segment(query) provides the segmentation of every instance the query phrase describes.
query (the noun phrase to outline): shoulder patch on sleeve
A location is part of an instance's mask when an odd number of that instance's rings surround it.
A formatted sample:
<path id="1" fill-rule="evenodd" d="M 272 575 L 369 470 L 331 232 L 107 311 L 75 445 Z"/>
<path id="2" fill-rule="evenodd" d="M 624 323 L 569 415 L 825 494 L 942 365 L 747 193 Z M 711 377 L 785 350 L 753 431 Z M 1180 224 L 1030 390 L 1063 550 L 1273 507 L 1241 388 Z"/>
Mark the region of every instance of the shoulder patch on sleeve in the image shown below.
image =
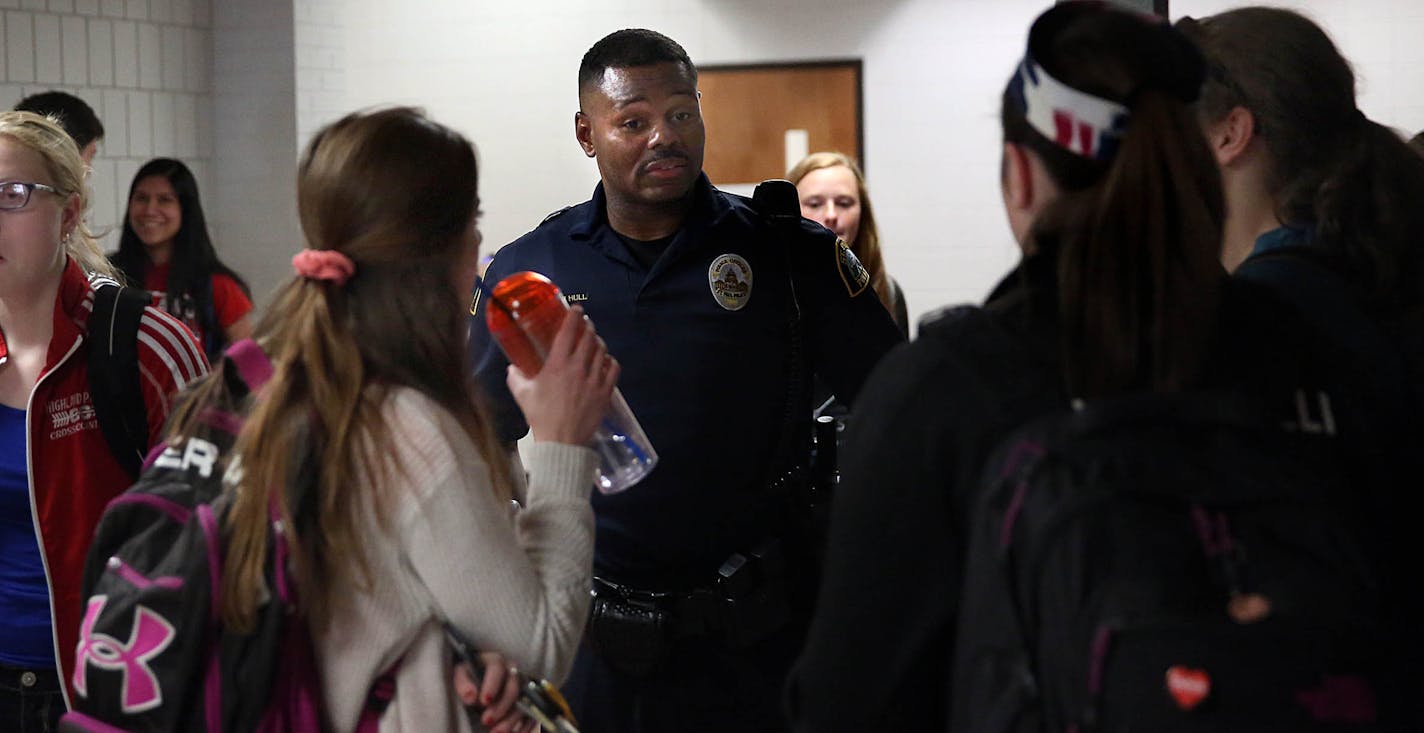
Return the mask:
<path id="1" fill-rule="evenodd" d="M 835 247 L 835 255 L 837 259 L 837 270 L 847 290 L 849 297 L 853 298 L 861 294 L 869 284 L 870 275 L 851 250 L 848 244 L 838 238 Z"/>
<path id="2" fill-rule="evenodd" d="M 540 223 L 541 226 L 557 218 L 573 208 L 573 206 L 566 206 L 547 215 Z"/>

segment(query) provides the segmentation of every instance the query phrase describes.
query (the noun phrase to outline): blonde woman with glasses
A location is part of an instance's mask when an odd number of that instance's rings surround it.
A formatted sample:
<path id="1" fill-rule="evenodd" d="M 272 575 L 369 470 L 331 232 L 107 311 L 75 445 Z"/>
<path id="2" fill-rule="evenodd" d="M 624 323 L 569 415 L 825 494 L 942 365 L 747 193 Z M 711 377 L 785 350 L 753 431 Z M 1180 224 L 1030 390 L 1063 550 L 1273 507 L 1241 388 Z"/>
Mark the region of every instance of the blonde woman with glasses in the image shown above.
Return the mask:
<path id="1" fill-rule="evenodd" d="M 0 112 L 0 436 L 0 634 L 0 719 L 19 730 L 51 730 L 66 707 L 61 679 L 69 679 L 77 640 L 83 562 L 94 527 L 106 503 L 129 485 L 132 478 L 111 451 L 98 424 L 89 390 L 87 329 L 98 285 L 114 274 L 83 221 L 88 202 L 84 181 L 86 167 L 73 140 L 52 120 L 27 112 Z M 173 393 L 207 371 L 207 361 L 192 335 L 178 320 L 150 306 L 142 315 L 137 343 L 137 357 L 150 446 L 159 440 Z"/>

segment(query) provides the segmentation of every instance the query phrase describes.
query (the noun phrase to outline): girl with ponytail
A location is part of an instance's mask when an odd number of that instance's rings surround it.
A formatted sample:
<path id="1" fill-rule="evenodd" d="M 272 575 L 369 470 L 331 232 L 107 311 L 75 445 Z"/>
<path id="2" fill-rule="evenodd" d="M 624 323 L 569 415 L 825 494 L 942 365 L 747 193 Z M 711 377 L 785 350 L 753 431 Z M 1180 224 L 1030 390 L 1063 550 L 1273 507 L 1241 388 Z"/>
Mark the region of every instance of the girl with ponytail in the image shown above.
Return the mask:
<path id="1" fill-rule="evenodd" d="M 1331 261 L 1331 268 L 1361 289 L 1366 306 L 1384 313 L 1418 303 L 1424 290 L 1424 248 L 1419 245 L 1424 226 L 1424 157 L 1413 154 L 1399 134 L 1367 118 L 1356 106 L 1355 77 L 1350 66 L 1321 27 L 1292 10 L 1249 6 L 1200 19 L 1183 19 L 1178 26 L 1201 46 L 1211 70 L 1196 108 L 1216 159 L 1220 165 L 1230 206 L 1222 260 L 1233 271 L 1250 257 L 1285 248 L 1310 249 Z"/>
<path id="2" fill-rule="evenodd" d="M 1199 19 L 1183 19 L 1178 27 L 1200 44 L 1211 70 L 1197 106 L 1199 120 L 1223 176 L 1229 206 L 1222 260 L 1237 278 L 1261 284 L 1300 313 L 1311 328 L 1312 350 L 1330 380 L 1334 416 L 1352 472 L 1354 497 L 1380 525 L 1377 535 L 1385 573 L 1399 582 L 1383 582 L 1399 633 L 1397 645 L 1410 661 L 1424 659 L 1424 634 L 1413 632 L 1424 606 L 1424 590 L 1412 578 L 1421 559 L 1413 521 L 1424 509 L 1424 499 L 1415 488 L 1424 468 L 1418 442 L 1424 431 L 1424 159 L 1399 134 L 1367 118 L 1356 106 L 1354 73 L 1326 33 L 1306 16 L 1280 8 L 1246 7 Z"/>
<path id="3" fill-rule="evenodd" d="M 1220 177 L 1191 110 L 1207 69 L 1195 46 L 1164 21 L 1095 2 L 1065 2 L 1043 13 L 1032 26 L 1024 58 L 1011 76 L 1002 99 L 1003 144 L 1001 186 L 1010 228 L 1024 255 L 1020 264 L 991 294 L 986 305 L 947 309 L 921 322 L 919 339 L 886 356 L 864 388 L 847 433 L 817 614 L 790 685 L 789 703 L 796 730 L 950 730 L 951 671 L 972 512 L 990 452 L 1015 429 L 1038 416 L 1068 413 L 1082 401 L 1145 393 L 1178 393 L 1207 388 L 1289 382 L 1291 366 L 1279 348 L 1274 362 L 1259 355 L 1271 349 L 1259 329 L 1226 320 L 1250 296 L 1231 283 L 1219 262 L 1224 206 Z M 847 668 L 876 670 L 872 675 L 846 675 Z"/>
<path id="4" fill-rule="evenodd" d="M 295 276 L 279 289 L 254 334 L 274 368 L 237 439 L 241 468 L 228 524 L 228 547 L 221 590 L 223 620 L 232 629 L 248 628 L 261 601 L 270 507 L 275 506 L 296 540 L 292 566 L 316 647 L 329 723 L 335 731 L 354 730 L 374 679 L 397 665 L 395 698 L 383 717 L 407 730 L 468 730 L 469 720 L 458 708 L 441 623 L 445 619 L 465 632 L 479 648 L 501 652 L 515 667 L 558 681 L 571 663 L 588 612 L 593 528 L 589 497 L 597 458 L 585 445 L 607 407 L 619 370 L 578 309 L 566 319 L 537 377 L 510 368 L 509 385 L 532 427 L 528 488 L 478 406 L 465 353 L 465 304 L 475 284 L 479 242 L 476 158 L 470 142 L 409 108 L 351 114 L 316 133 L 298 168 L 298 206 L 307 248 L 294 259 Z M 503 682 L 483 724 L 496 731 L 528 730 L 529 721 L 508 712 L 518 680 L 501 666 L 484 678 Z M 224 380 L 219 369 L 176 422 L 181 433 Z M 511 520 L 510 497 L 520 498 L 524 508 Z"/>
<path id="5" fill-rule="evenodd" d="M 1183 19 L 1178 26 L 1201 45 L 1211 70 L 1197 106 L 1200 121 L 1223 176 L 1229 204 L 1223 252 L 1223 263 L 1241 277 L 1263 283 L 1300 310 L 1318 333 L 1319 350 L 1333 355 L 1335 368 L 1364 428 L 1374 433 L 1361 441 L 1371 464 L 1403 459 L 1406 473 L 1424 469 L 1410 437 L 1424 431 L 1419 415 L 1424 408 L 1424 185 L 1424 159 L 1398 133 L 1367 118 L 1356 106 L 1354 73 L 1325 32 L 1306 17 L 1284 8 L 1247 7 L 1200 19 Z"/>

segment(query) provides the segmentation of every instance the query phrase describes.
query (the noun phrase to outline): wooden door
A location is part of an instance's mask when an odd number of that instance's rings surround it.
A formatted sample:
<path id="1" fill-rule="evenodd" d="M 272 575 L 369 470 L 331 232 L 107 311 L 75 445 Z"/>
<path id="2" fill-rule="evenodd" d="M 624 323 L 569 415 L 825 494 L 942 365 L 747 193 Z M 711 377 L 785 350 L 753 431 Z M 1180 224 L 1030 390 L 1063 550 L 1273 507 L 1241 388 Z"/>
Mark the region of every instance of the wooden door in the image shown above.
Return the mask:
<path id="1" fill-rule="evenodd" d="M 834 150 L 854 156 L 864 168 L 861 123 L 861 63 L 857 60 L 797 64 L 699 67 L 699 87 L 702 93 L 702 109 L 707 131 L 704 168 L 712 182 L 720 186 L 754 183 L 765 179 L 784 177 L 788 168 L 808 152 Z"/>

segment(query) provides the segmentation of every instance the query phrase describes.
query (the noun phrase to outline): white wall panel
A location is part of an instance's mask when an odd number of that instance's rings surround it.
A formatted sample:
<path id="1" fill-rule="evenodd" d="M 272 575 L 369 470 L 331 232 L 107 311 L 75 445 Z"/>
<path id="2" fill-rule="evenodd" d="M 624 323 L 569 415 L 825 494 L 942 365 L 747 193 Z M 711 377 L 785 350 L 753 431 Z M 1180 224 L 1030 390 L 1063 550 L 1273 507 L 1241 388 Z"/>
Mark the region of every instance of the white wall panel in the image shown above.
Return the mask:
<path id="1" fill-rule="evenodd" d="M 113 31 L 114 63 L 114 82 L 116 86 L 130 88 L 139 86 L 139 70 L 140 66 L 138 44 L 138 30 L 136 24 L 128 21 L 114 21 L 112 25 Z"/>
<path id="2" fill-rule="evenodd" d="M 31 82 L 35 81 L 35 61 L 33 27 L 33 17 L 31 13 L 6 11 L 4 15 L 6 73 L 6 81 Z"/>
<path id="3" fill-rule="evenodd" d="M 381 103 L 416 103 L 473 138 L 481 152 L 486 241 L 495 247 L 529 230 L 548 212 L 586 198 L 597 178 L 595 165 L 584 157 L 572 138 L 576 68 L 585 49 L 604 34 L 629 25 L 653 28 L 674 37 L 700 65 L 846 58 L 863 59 L 865 161 L 889 270 L 906 289 L 912 317 L 949 303 L 981 299 L 1018 257 L 1004 220 L 998 187 L 1000 139 L 996 113 L 1003 86 L 1022 53 L 1028 24 L 1051 3 L 1046 0 L 616 0 L 594 4 L 563 0 L 496 3 L 438 0 L 392 3 L 381 0 L 349 0 L 333 9 L 345 39 L 342 45 L 346 110 Z M 1416 0 L 1319 0 L 1276 3 L 1303 9 L 1327 27 L 1358 71 L 1361 109 L 1378 120 L 1408 130 L 1424 129 L 1424 3 Z M 1233 0 L 1172 0 L 1173 15 L 1205 14 L 1242 4 Z M 319 58 L 321 33 L 299 34 L 299 58 Z M 297 3 L 314 8 L 297 22 L 328 23 L 314 0 Z"/>
<path id="4" fill-rule="evenodd" d="M 87 19 L 89 75 L 90 83 L 101 88 L 113 85 L 115 61 L 113 23 L 107 20 L 95 19 Z"/>
<path id="5" fill-rule="evenodd" d="M 33 39 L 35 58 L 35 81 L 44 84 L 59 84 L 63 82 L 63 62 L 59 17 L 41 12 L 33 17 Z"/>
<path id="6" fill-rule="evenodd" d="M 506 242 L 534 226 L 549 211 L 586 198 L 598 175 L 572 139 L 576 66 L 587 46 L 612 29 L 645 26 L 673 35 L 702 65 L 860 57 L 864 62 L 865 159 L 891 273 L 905 286 L 914 315 L 948 303 L 980 298 L 1017 257 L 998 202 L 997 97 L 1022 48 L 1026 26 L 1048 0 L 646 0 L 488 2 L 479 0 L 116 0 L 0 0 L 0 99 L 63 84 L 100 109 L 109 132 L 95 184 L 126 190 L 132 170 L 157 151 L 171 151 L 200 168 L 211 221 L 225 255 L 252 277 L 259 300 L 285 273 L 285 260 L 298 239 L 290 177 L 300 147 L 316 128 L 355 108 L 384 103 L 416 104 L 470 136 L 480 148 L 487 242 Z M 1411 133 L 1424 127 L 1424 4 L 1413 0 L 1284 0 L 1322 22 L 1353 62 L 1360 79 L 1360 105 L 1367 115 Z M 1174 14 L 1208 14 L 1239 4 L 1224 0 L 1172 0 Z M 248 194 L 263 182 L 276 188 L 255 200 Z"/>
<path id="7" fill-rule="evenodd" d="M 163 84 L 162 60 L 163 56 L 161 27 L 148 23 L 137 23 L 138 43 L 139 85 L 143 88 L 153 90 L 161 89 Z"/>
<path id="8" fill-rule="evenodd" d="M 84 85 L 89 83 L 89 63 L 88 59 L 89 41 L 86 19 L 76 16 L 61 17 L 61 34 L 63 73 L 63 83 L 70 85 Z"/>

